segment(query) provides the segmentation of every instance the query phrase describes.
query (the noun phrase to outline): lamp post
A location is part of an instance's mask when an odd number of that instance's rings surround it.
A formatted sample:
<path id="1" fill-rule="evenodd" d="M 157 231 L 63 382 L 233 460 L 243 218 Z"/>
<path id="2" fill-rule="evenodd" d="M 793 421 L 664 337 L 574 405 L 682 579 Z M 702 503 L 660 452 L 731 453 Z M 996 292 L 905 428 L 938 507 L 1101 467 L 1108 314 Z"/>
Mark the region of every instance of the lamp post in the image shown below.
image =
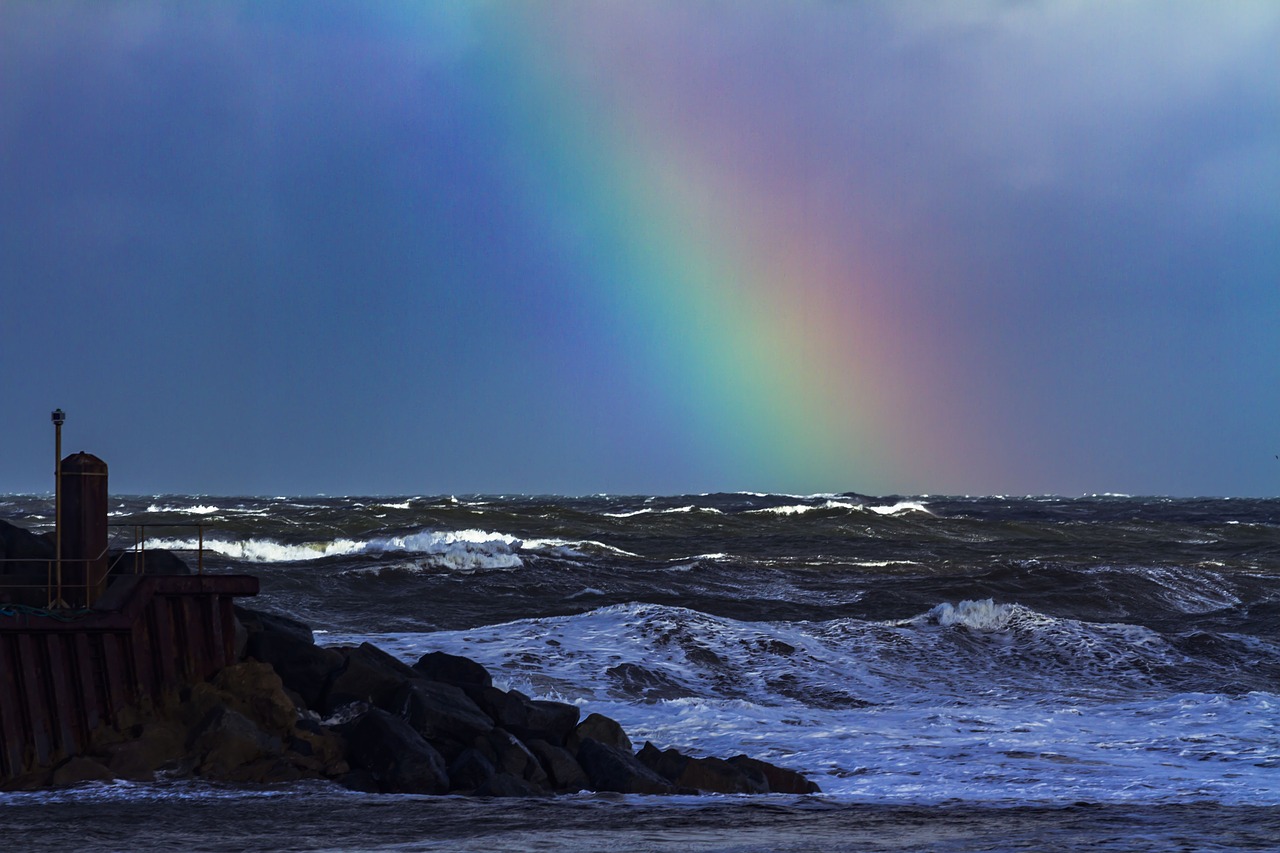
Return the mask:
<path id="1" fill-rule="evenodd" d="M 62 589 L 62 553 L 61 530 L 61 438 L 62 426 L 67 416 L 59 407 L 51 413 L 51 419 L 55 429 L 55 554 L 56 576 L 56 595 L 54 602 L 56 606 L 63 606 Z"/>

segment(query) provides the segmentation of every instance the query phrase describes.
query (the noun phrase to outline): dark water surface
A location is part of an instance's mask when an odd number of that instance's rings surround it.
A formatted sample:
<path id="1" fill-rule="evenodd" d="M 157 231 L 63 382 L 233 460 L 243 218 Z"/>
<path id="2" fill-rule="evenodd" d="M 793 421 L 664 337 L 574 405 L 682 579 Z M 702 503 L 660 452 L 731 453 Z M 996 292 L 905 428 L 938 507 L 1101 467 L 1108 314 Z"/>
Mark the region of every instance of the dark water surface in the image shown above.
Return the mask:
<path id="1" fill-rule="evenodd" d="M 808 851 L 812 850 L 935 851 L 1083 850 L 1146 851 L 1275 850 L 1280 837 L 1280 810 L 1195 804 L 1140 807 L 1070 805 L 1057 807 L 883 806 L 768 797 L 731 800 L 581 797 L 531 802 L 395 796 L 331 795 L 300 791 L 289 796 L 173 799 L 113 802 L 10 804 L 3 809 L 6 841 L 16 850 L 331 851 Z"/>

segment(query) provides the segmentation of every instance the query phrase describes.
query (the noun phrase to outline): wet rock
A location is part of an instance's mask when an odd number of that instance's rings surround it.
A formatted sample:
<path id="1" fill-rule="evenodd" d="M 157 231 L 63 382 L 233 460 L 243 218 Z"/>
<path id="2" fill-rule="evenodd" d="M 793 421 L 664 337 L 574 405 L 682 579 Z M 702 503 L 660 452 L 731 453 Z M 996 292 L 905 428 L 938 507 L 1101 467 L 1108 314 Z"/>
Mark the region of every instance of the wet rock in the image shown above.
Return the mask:
<path id="1" fill-rule="evenodd" d="M 77 785 L 89 782 L 111 782 L 116 778 L 108 768 L 99 762 L 85 756 L 74 756 L 63 763 L 52 772 L 49 782 L 53 787 L 65 787 Z"/>
<path id="2" fill-rule="evenodd" d="M 579 744 L 577 759 L 588 777 L 592 790 L 622 793 L 657 794 L 675 794 L 675 786 L 639 761 L 632 753 L 600 742 L 588 737 Z"/>
<path id="3" fill-rule="evenodd" d="M 263 758 L 275 758 L 281 755 L 283 748 L 280 738 L 265 733 L 248 717 L 226 706 L 219 706 L 214 709 L 196 729 L 190 747 L 192 754 L 197 758 L 199 775 L 217 779 L 227 779 L 232 770 Z"/>
<path id="4" fill-rule="evenodd" d="M 403 718 L 428 741 L 445 738 L 468 744 L 477 736 L 486 734 L 494 729 L 494 721 L 486 714 L 459 688 L 451 684 L 418 679 L 403 684 L 390 703 L 392 711 Z"/>
<path id="5" fill-rule="evenodd" d="M 597 713 L 592 713 L 587 716 L 567 739 L 566 747 L 571 752 L 576 754 L 582 742 L 589 738 L 630 754 L 634 749 L 632 743 L 620 724 L 613 719 Z"/>
<path id="6" fill-rule="evenodd" d="M 474 792 L 475 796 L 496 797 L 545 797 L 549 794 L 543 789 L 525 780 L 507 773 L 495 773 L 476 788 Z"/>
<path id="7" fill-rule="evenodd" d="M 697 758 L 686 756 L 674 749 L 660 750 L 647 742 L 637 755 L 638 760 L 681 789 L 692 789 L 703 793 L 750 794 L 769 793 L 764 777 L 753 778 L 740 768 L 722 759 L 711 757 Z"/>
<path id="8" fill-rule="evenodd" d="M 462 751 L 448 766 L 448 773 L 453 791 L 472 791 L 481 786 L 497 772 L 493 762 L 477 749 L 469 748 Z"/>
<path id="9" fill-rule="evenodd" d="M 649 702 L 653 702 L 694 696 L 695 692 L 664 673 L 654 671 L 633 663 L 622 663 L 605 671 L 613 688 L 629 697 Z"/>
<path id="10" fill-rule="evenodd" d="M 256 661 L 248 661 L 223 668 L 212 680 L 212 685 L 228 696 L 228 705 L 254 721 L 266 732 L 283 738 L 291 734 L 298 716 L 296 705 L 286 694 L 282 680 L 271 665 Z"/>
<path id="11" fill-rule="evenodd" d="M 379 708 L 373 708 L 347 727 L 345 734 L 348 745 L 347 759 L 353 767 L 367 770 L 377 781 L 381 790 L 387 792 L 438 794 L 449 791 L 449 779 L 443 757 L 404 720 Z"/>
<path id="12" fill-rule="evenodd" d="M 546 772 L 537 758 L 524 743 L 510 733 L 500 728 L 495 728 L 492 732 L 477 741 L 477 747 L 488 756 L 491 755 L 493 763 L 497 772 L 510 774 L 544 788 L 550 783 Z"/>
<path id="13" fill-rule="evenodd" d="M 297 693 L 308 708 L 319 708 L 333 676 L 345 663 L 343 655 L 332 649 L 315 646 L 309 639 L 289 631 L 260 630 L 250 631 L 245 650 L 246 656 L 271 665 L 287 688 Z"/>
<path id="14" fill-rule="evenodd" d="M 465 657 L 439 652 L 432 652 L 423 655 L 412 667 L 428 679 L 455 685 L 469 684 L 484 687 L 492 687 L 492 678 L 484 666 Z"/>
<path id="15" fill-rule="evenodd" d="M 567 750 L 543 740 L 533 739 L 525 742 L 525 746 L 533 753 L 547 774 L 550 788 L 561 793 L 572 793 L 589 789 L 590 782 L 580 764 Z"/>
<path id="16" fill-rule="evenodd" d="M 365 701 L 384 709 L 390 707 L 392 699 L 405 683 L 420 676 L 417 672 L 393 656 L 367 642 L 357 647 L 344 647 L 336 649 L 344 659 L 343 665 L 331 678 L 327 692 L 321 702 L 321 706 L 326 714 L 341 706 L 356 701 Z"/>
<path id="17" fill-rule="evenodd" d="M 734 766 L 756 780 L 763 779 L 767 785 L 767 791 L 771 793 L 805 794 L 820 793 L 821 789 L 798 772 L 743 755 L 728 759 L 728 763 Z"/>
<path id="18" fill-rule="evenodd" d="M 524 740 L 538 739 L 562 747 L 575 730 L 580 718 L 580 711 L 577 706 L 565 703 L 547 700 L 529 700 L 524 703 L 525 716 L 523 723 L 509 728 L 512 733 Z"/>
<path id="19" fill-rule="evenodd" d="M 108 757 L 107 766 L 116 777 L 139 782 L 152 781 L 156 771 L 166 767 L 178 765 L 187 754 L 186 746 L 187 732 L 185 727 L 175 721 L 153 721 L 142 726 L 137 738 L 108 746 L 104 751 Z"/>
<path id="20" fill-rule="evenodd" d="M 534 700 L 517 690 L 503 691 L 497 688 L 474 685 L 462 685 L 468 696 L 474 699 L 481 709 L 493 719 L 496 725 L 509 731 L 523 739 L 540 739 L 561 745 L 572 735 L 581 713 L 575 705 L 547 700 Z"/>

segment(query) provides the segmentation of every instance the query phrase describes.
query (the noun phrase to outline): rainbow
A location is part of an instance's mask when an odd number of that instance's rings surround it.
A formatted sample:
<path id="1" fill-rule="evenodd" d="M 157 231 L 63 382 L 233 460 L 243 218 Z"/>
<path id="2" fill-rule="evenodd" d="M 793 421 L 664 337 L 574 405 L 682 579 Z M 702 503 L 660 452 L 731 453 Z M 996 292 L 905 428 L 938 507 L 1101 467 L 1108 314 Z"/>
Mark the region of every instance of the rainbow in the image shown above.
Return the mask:
<path id="1" fill-rule="evenodd" d="M 732 83 L 698 58 L 696 44 L 656 57 L 636 47 L 648 29 L 661 25 L 678 33 L 677 7 L 653 4 L 574 4 L 569 15 L 540 4 L 500 4 L 474 19 L 483 30 L 487 103 L 523 151 L 511 188 L 524 215 L 541 224 L 562 273 L 560 282 L 591 315 L 600 331 L 593 354 L 619 375 L 619 389 L 645 395 L 681 432 L 689 466 L 712 473 L 708 488 L 757 488 L 778 491 L 926 491 L 956 464 L 935 415 L 947 398 L 941 348 L 927 349 L 895 297 L 902 282 L 890 252 L 859 239 L 858 217 L 876 213 L 857 208 L 857 199 L 815 198 L 800 132 L 781 115 L 774 127 L 753 123 L 749 110 L 709 97 Z"/>

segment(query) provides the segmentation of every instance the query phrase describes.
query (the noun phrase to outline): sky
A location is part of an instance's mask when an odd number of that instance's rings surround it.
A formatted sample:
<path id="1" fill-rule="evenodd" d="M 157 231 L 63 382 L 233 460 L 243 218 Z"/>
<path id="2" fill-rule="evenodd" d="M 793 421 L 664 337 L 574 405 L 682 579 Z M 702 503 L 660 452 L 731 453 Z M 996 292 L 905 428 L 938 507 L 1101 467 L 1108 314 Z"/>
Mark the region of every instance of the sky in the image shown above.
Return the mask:
<path id="1" fill-rule="evenodd" d="M 335 0 L 0 0 L 0 443 L 0 494 L 52 491 L 53 408 L 66 410 L 63 453 L 87 450 L 107 461 L 115 494 L 668 494 L 747 490 L 789 493 L 1272 496 L 1280 490 L 1280 5 L 1270 0 L 959 0 L 955 2 L 738 0 L 339 2 Z"/>

